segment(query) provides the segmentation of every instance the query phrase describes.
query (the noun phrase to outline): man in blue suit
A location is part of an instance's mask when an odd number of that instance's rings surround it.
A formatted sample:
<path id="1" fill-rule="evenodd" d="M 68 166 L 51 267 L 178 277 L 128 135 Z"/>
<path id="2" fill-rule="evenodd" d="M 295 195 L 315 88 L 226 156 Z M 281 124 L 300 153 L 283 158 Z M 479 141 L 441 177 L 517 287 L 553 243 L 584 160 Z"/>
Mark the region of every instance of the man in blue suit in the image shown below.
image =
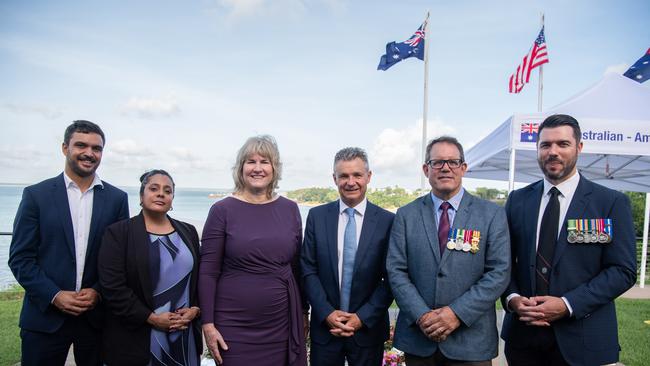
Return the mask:
<path id="1" fill-rule="evenodd" d="M 337 153 L 334 160 L 334 181 L 338 188 L 341 199 L 309 210 L 301 259 L 305 291 L 312 310 L 311 323 L 311 354 L 310 361 L 312 366 L 343 366 L 346 359 L 349 366 L 381 366 L 383 356 L 383 345 L 389 334 L 388 308 L 393 300 L 386 278 L 385 261 L 389 235 L 394 215 L 368 201 L 364 195 L 371 177 L 366 152 L 358 148 L 344 148 Z"/>
<path id="2" fill-rule="evenodd" d="M 25 188 L 15 219 L 9 257 L 9 266 L 18 282 L 25 290 L 25 294 L 19 323 L 22 342 L 22 365 L 64 365 L 71 344 L 73 343 L 76 365 L 100 365 L 99 348 L 103 316 L 101 309 L 97 272 L 97 255 L 105 227 L 119 220 L 128 218 L 128 203 L 126 193 L 100 180 L 95 172 L 101 161 L 105 140 L 102 130 L 95 123 L 80 120 L 72 123 L 65 131 L 62 151 L 66 159 L 64 172 L 58 176 Z"/>
<path id="3" fill-rule="evenodd" d="M 488 366 L 497 354 L 498 338 L 496 323 L 495 302 L 508 284 L 510 269 L 510 250 L 507 224 L 504 210 L 495 204 L 473 196 L 462 188 L 462 178 L 467 168 L 461 144 L 454 137 L 442 136 L 431 141 L 427 146 L 423 170 L 431 186 L 431 192 L 399 209 L 392 229 L 387 260 L 387 268 L 390 285 L 400 310 L 394 337 L 394 346 L 405 352 L 407 366 L 477 365 Z"/>
<path id="4" fill-rule="evenodd" d="M 508 309 L 503 325 L 502 338 L 506 341 L 505 352 L 509 365 L 603 365 L 617 362 L 619 350 L 614 299 L 634 285 L 636 276 L 635 237 L 629 200 L 625 195 L 594 183 L 577 172 L 576 163 L 583 146 L 579 124 L 573 117 L 566 115 L 551 115 L 538 128 L 537 159 L 545 179 L 511 193 L 506 205 L 512 243 L 513 266 L 510 284 L 502 297 L 504 308 Z"/>

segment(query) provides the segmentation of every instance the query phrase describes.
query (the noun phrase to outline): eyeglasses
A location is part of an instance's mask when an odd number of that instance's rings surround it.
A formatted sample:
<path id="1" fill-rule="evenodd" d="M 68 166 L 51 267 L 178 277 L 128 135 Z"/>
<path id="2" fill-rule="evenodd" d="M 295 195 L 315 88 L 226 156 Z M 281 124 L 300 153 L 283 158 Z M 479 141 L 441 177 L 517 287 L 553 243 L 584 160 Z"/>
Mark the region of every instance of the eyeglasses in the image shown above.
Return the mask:
<path id="1" fill-rule="evenodd" d="M 426 164 L 430 167 L 434 169 L 442 169 L 445 164 L 447 164 L 450 169 L 455 169 L 460 167 L 464 162 L 462 159 L 458 159 L 438 160 L 432 160 L 427 160 Z"/>

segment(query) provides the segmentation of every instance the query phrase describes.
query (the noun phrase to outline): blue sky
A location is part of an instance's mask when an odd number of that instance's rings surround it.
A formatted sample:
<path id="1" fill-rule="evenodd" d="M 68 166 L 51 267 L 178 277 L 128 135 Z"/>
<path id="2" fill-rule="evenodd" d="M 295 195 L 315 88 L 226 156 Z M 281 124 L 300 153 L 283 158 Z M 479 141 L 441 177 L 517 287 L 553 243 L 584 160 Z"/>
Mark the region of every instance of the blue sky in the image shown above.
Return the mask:
<path id="1" fill-rule="evenodd" d="M 507 93 L 507 79 L 530 48 L 539 30 L 540 13 L 544 11 L 550 63 L 544 66 L 544 107 L 551 107 L 595 83 L 607 72 L 623 72 L 650 47 L 650 1 L 411 1 L 273 0 L 128 1 L 29 1 L 7 0 L 0 2 L 0 152 L 1 182 L 33 183 L 61 172 L 64 161 L 60 152 L 63 130 L 74 119 L 87 119 L 99 123 L 108 137 L 100 177 L 118 185 L 134 186 L 144 169 L 167 168 L 181 187 L 232 187 L 230 171 L 237 149 L 251 135 L 267 133 L 277 138 L 285 165 L 281 189 L 331 185 L 332 156 L 343 146 L 361 146 L 369 152 L 374 187 L 398 185 L 411 188 L 419 186 L 422 103 L 423 61 L 408 59 L 384 72 L 375 69 L 388 41 L 404 41 L 416 30 L 430 9 L 429 138 L 444 133 L 455 135 L 468 149 L 512 114 L 537 111 L 537 77 L 518 95 Z"/>

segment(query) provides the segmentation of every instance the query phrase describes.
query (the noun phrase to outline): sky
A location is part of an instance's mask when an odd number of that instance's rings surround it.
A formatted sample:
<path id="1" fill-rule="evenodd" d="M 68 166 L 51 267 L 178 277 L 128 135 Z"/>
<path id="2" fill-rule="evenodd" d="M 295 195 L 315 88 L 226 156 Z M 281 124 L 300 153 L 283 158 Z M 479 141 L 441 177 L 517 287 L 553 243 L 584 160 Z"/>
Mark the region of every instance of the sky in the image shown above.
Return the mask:
<path id="1" fill-rule="evenodd" d="M 74 120 L 84 119 L 99 123 L 106 135 L 105 153 L 98 172 L 101 178 L 119 186 L 137 186 L 141 172 L 158 167 L 169 171 L 180 188 L 232 188 L 231 170 L 238 149 L 250 135 L 269 134 L 277 139 L 283 163 L 281 191 L 313 186 L 332 187 L 332 163 L 335 152 L 346 146 L 360 146 L 368 152 L 373 175 L 370 187 L 398 186 L 415 189 L 420 186 L 424 63 L 412 57 L 383 72 L 375 70 L 388 42 L 409 39 L 430 10 L 429 51 L 428 139 L 445 133 L 457 137 L 467 150 L 513 114 L 537 111 L 537 77 L 519 94 L 508 94 L 507 81 L 539 33 L 541 12 L 545 13 L 545 32 L 550 62 L 544 66 L 544 108 L 550 108 L 596 83 L 607 72 L 622 73 L 650 47 L 650 4 L 647 0 L 503 1 L 196 0 L 192 1 L 47 1 L 2 0 L 0 10 L 0 183 L 34 183 L 60 173 L 65 163 L 60 149 L 65 128 Z M 466 180 L 467 186 L 506 186 L 492 182 Z"/>

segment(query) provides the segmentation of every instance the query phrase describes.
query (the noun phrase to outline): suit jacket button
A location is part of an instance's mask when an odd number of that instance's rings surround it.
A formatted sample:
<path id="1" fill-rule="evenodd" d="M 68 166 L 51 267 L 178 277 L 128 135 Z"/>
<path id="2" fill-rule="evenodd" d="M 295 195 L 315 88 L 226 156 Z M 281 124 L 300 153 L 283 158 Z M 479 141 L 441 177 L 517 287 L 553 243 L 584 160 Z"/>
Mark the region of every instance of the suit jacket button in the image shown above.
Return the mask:
<path id="1" fill-rule="evenodd" d="M 445 276 L 444 273 L 440 272 L 437 276 L 440 278 Z"/>

